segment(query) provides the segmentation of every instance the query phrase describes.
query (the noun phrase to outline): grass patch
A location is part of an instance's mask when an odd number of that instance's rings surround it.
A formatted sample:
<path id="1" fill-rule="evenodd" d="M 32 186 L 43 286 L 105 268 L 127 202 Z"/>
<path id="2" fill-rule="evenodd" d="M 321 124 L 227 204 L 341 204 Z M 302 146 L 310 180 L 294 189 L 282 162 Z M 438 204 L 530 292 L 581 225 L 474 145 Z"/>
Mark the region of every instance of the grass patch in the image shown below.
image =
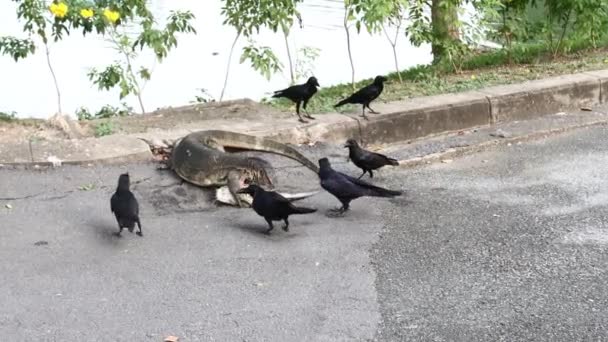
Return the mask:
<path id="1" fill-rule="evenodd" d="M 41 119 L 37 119 L 29 118 L 23 119 L 17 118 L 17 113 L 13 111 L 11 112 L 0 112 L 0 126 L 4 125 L 8 125 L 10 126 L 14 125 L 29 126 L 36 126 L 45 121 Z"/>
<path id="2" fill-rule="evenodd" d="M 115 130 L 114 126 L 112 122 L 107 121 L 105 122 L 101 122 L 94 126 L 94 133 L 96 137 L 100 137 L 114 134 Z"/>
<path id="3" fill-rule="evenodd" d="M 105 105 L 98 111 L 94 114 L 90 112 L 88 108 L 82 107 L 76 110 L 76 115 L 79 121 L 84 121 L 88 120 L 101 119 L 128 116 L 133 114 L 133 109 L 124 103 L 122 103 L 122 108 L 116 107 L 109 105 Z"/>
<path id="4" fill-rule="evenodd" d="M 12 112 L 8 113 L 4 112 L 0 112 L 0 122 L 13 122 L 17 120 L 16 116 L 16 112 Z"/>
<path id="5" fill-rule="evenodd" d="M 385 89 L 379 99 L 381 101 L 396 101 L 416 97 L 468 91 L 496 85 L 505 85 L 560 75 L 608 68 L 608 39 L 600 43 L 601 48 L 588 50 L 586 42 L 569 41 L 566 45 L 570 51 L 555 58 L 549 48 L 541 44 L 523 44 L 514 46 L 511 54 L 513 63 L 509 64 L 509 54 L 503 50 L 475 54 L 462 61 L 461 72 L 455 72 L 452 68 L 439 65 L 426 65 L 414 67 L 400 72 L 404 81 L 400 84 L 397 73 L 387 75 L 389 80 L 385 85 Z M 335 112 L 333 105 L 353 92 L 350 84 L 341 84 L 321 89 L 308 103 L 308 112 L 317 114 L 322 113 Z M 283 110 L 295 111 L 295 105 L 287 99 L 264 99 L 261 101 Z M 360 110 L 360 106 L 345 105 L 336 112 L 353 111 L 354 107 Z M 356 89 L 372 82 L 372 78 L 356 82 Z"/>

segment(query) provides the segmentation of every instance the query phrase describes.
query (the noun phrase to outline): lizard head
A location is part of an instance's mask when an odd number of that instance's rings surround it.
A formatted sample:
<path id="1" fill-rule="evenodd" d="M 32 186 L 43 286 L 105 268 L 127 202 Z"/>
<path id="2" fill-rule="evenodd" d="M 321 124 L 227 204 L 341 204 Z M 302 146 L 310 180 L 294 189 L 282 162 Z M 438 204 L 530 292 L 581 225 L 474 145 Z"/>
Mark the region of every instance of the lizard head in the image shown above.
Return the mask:
<path id="1" fill-rule="evenodd" d="M 211 148 L 223 151 L 224 149 L 223 145 L 219 143 L 216 139 L 207 136 L 203 139 L 202 143 L 207 146 Z"/>
<path id="2" fill-rule="evenodd" d="M 273 185 L 272 181 L 269 176 L 267 170 L 272 168 L 270 164 L 266 161 L 260 158 L 254 157 L 249 157 L 248 160 L 248 167 L 244 170 L 244 177 L 243 181 L 245 186 L 248 184 L 255 183 L 255 184 L 272 186 Z"/>
<path id="3" fill-rule="evenodd" d="M 242 194 L 247 194 L 253 196 L 254 196 L 257 191 L 260 191 L 261 187 L 256 184 L 252 183 L 251 183 L 246 187 L 244 187 L 238 190 L 237 193 Z"/>

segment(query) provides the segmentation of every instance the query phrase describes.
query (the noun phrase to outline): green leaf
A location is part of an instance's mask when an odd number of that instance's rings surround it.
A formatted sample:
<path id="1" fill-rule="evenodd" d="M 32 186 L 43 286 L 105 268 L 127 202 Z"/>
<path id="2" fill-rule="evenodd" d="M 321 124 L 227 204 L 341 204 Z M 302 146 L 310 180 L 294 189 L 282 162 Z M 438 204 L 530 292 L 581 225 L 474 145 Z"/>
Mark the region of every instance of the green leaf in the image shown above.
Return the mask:
<path id="1" fill-rule="evenodd" d="M 151 76 L 151 75 L 148 69 L 143 67 L 142 67 L 139 72 L 140 77 L 145 80 L 150 80 Z"/>
<path id="2" fill-rule="evenodd" d="M 239 64 L 241 64 L 245 62 L 247 60 L 248 56 L 247 52 L 245 50 L 241 55 L 239 60 Z"/>

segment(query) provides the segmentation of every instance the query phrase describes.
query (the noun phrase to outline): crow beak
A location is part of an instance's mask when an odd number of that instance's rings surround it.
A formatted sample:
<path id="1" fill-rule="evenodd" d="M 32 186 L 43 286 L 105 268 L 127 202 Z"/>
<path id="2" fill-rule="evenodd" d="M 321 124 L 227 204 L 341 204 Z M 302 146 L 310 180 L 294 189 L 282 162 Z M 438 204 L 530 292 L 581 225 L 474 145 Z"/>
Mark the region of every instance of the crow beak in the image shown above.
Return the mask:
<path id="1" fill-rule="evenodd" d="M 242 188 L 238 190 L 237 189 L 237 193 L 242 194 L 248 193 L 248 188 Z"/>

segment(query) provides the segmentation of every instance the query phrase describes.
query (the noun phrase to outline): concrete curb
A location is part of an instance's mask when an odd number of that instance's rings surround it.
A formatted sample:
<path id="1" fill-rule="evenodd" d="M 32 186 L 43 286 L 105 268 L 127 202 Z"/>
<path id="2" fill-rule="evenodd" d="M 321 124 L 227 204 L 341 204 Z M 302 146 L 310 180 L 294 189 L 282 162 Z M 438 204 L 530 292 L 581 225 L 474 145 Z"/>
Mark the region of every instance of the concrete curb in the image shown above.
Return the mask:
<path id="1" fill-rule="evenodd" d="M 513 85 L 491 87 L 479 91 L 488 95 L 486 97 L 490 103 L 492 123 L 531 119 L 539 116 L 582 107 L 591 107 L 601 103 L 601 94 L 602 78 L 582 73 L 551 78 Z"/>
<path id="2" fill-rule="evenodd" d="M 369 120 L 364 120 L 358 115 L 341 114 L 342 120 L 335 119 L 330 123 L 306 125 L 285 131 L 269 132 L 268 136 L 285 143 L 302 143 L 317 140 L 335 143 L 343 143 L 346 137 L 358 138 L 365 143 L 392 143 L 405 140 L 409 140 L 446 132 L 462 130 L 499 123 L 530 119 L 558 112 L 596 106 L 608 101 L 608 70 L 599 70 L 530 81 L 518 84 L 490 87 L 474 91 L 417 98 L 403 101 L 374 105 L 375 109 L 383 114 L 368 114 Z"/>
<path id="3" fill-rule="evenodd" d="M 282 122 L 270 122 L 267 129 L 261 122 L 252 130 L 245 130 L 252 134 L 268 137 L 280 142 L 294 144 L 304 144 L 316 141 L 342 143 L 349 138 L 356 138 L 365 144 L 376 143 L 387 144 L 455 131 L 501 123 L 530 119 L 558 112 L 596 106 L 608 101 L 608 69 L 560 76 L 510 85 L 490 87 L 474 91 L 423 97 L 388 103 L 377 103 L 373 108 L 382 114 L 368 114 L 369 120 L 364 120 L 358 115 L 360 106 L 351 114 L 330 113 L 314 116 L 318 119 L 302 125 L 294 119 Z M 147 145 L 136 136 L 114 135 L 108 137 L 84 139 L 65 148 L 67 157 L 61 158 L 63 164 L 109 164 L 148 161 L 152 160 L 152 155 Z M 0 163 L 6 166 L 53 165 L 44 158 L 35 158 L 33 162 L 3 162 L 6 158 L 0 158 Z M 245 103 L 252 100 L 243 99 L 226 102 L 175 108 L 176 112 L 201 107 L 209 107 Z M 96 153 L 79 154 L 82 144 L 95 146 Z M 204 127 L 209 129 L 218 127 Z"/>
<path id="4" fill-rule="evenodd" d="M 152 155 L 150 151 L 143 153 L 139 153 L 125 154 L 117 156 L 90 159 L 74 160 L 62 160 L 61 165 L 114 165 L 138 162 L 148 162 L 152 160 Z M 6 162 L 0 163 L 0 168 L 5 167 L 11 168 L 15 167 L 34 168 L 46 168 L 53 167 L 53 162 L 43 161 L 38 162 Z"/>
<path id="5" fill-rule="evenodd" d="M 399 141 L 409 140 L 443 132 L 459 130 L 472 127 L 488 125 L 491 123 L 491 107 L 484 94 L 474 91 L 462 93 L 440 95 L 414 99 L 410 101 L 393 103 L 382 107 L 378 106 L 378 110 L 384 114 L 371 115 L 369 120 L 359 119 L 361 133 L 364 143 L 391 143 Z"/>
<path id="6" fill-rule="evenodd" d="M 257 135 L 261 135 L 283 143 L 302 144 L 315 141 L 325 141 L 337 143 L 342 143 L 352 137 L 360 140 L 362 137 L 360 124 L 357 119 L 342 114 L 330 113 L 316 116 L 316 122 L 285 129 L 272 130 L 270 131 L 266 130 L 257 133 Z"/>
<path id="7" fill-rule="evenodd" d="M 18 153 L 22 158 L 13 158 L 14 161 L 6 161 L 10 156 L 10 152 L 8 157 L 3 155 L 0 158 L 0 165 L 4 167 L 32 167 L 36 168 L 53 166 L 53 162 L 47 159 L 51 156 L 56 156 L 61 161 L 61 165 L 89 165 L 102 164 L 106 165 L 123 163 L 148 161 L 152 160 L 152 154 L 148 145 L 142 140 L 126 136 L 116 135 L 112 135 L 99 138 L 93 138 L 59 141 L 43 141 L 32 143 L 29 149 L 24 148 Z M 31 161 L 21 161 L 18 159 L 23 159 L 24 150 L 29 150 L 26 157 Z M 26 142 L 21 145 L 27 145 Z"/>

